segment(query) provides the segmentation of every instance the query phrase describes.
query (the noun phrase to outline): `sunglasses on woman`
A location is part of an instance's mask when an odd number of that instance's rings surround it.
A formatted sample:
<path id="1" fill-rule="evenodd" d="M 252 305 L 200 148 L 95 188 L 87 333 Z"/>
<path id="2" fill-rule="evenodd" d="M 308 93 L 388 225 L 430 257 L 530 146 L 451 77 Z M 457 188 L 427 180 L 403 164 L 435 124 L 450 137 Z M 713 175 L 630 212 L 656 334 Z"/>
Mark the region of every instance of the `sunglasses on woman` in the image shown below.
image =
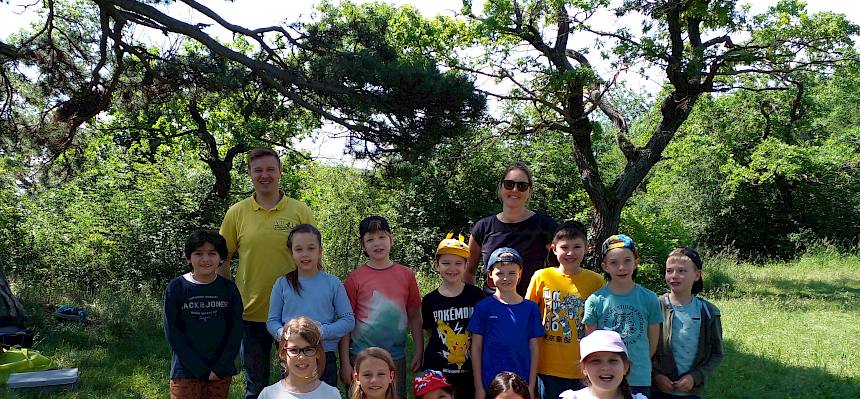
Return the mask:
<path id="1" fill-rule="evenodd" d="M 515 186 L 519 192 L 524 192 L 530 188 L 531 183 L 523 181 L 506 180 L 502 180 L 502 185 L 505 190 L 513 190 Z"/>

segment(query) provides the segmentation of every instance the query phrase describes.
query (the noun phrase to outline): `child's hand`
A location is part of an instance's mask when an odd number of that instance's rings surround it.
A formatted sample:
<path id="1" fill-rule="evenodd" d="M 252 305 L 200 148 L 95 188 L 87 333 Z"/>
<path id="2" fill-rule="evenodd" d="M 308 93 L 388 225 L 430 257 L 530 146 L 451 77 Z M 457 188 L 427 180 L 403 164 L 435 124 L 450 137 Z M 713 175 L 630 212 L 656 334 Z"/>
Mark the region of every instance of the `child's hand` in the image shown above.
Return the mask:
<path id="1" fill-rule="evenodd" d="M 662 374 L 657 374 L 654 378 L 657 387 L 660 391 L 667 392 L 672 392 L 674 389 L 673 382 L 669 378 Z"/>
<path id="2" fill-rule="evenodd" d="M 693 390 L 694 384 L 694 379 L 690 374 L 686 374 L 678 380 L 673 383 L 675 389 L 684 392 L 689 392 Z"/>
<path id="3" fill-rule="evenodd" d="M 345 387 L 349 388 L 352 382 L 353 376 L 353 368 L 349 362 L 344 362 L 340 368 L 340 377 L 341 381 L 345 386 Z"/>
<path id="4" fill-rule="evenodd" d="M 214 381 L 219 380 L 219 378 L 214 372 L 210 371 L 209 379 L 210 381 Z"/>
<path id="5" fill-rule="evenodd" d="M 423 362 L 423 356 L 419 354 L 416 354 L 413 358 L 411 363 L 411 367 L 410 368 L 412 372 L 416 372 L 420 371 L 420 368 Z"/>

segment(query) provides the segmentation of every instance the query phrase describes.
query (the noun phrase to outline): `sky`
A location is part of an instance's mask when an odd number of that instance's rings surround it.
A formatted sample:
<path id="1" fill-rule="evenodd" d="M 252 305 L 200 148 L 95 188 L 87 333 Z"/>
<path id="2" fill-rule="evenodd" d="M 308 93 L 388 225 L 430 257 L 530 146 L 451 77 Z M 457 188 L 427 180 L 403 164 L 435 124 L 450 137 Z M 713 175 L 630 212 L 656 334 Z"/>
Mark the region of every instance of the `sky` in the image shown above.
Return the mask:
<path id="1" fill-rule="evenodd" d="M 312 17 L 314 7 L 318 0 L 236 0 L 232 2 L 216 0 L 204 0 L 200 2 L 208 6 L 231 23 L 250 28 L 256 28 L 290 22 L 307 20 Z M 356 162 L 343 154 L 345 142 L 341 139 L 330 138 L 326 127 L 312 137 L 302 141 L 298 147 L 311 153 L 312 157 L 326 163 L 345 163 L 363 167 L 363 162 Z M 32 12 L 22 12 L 22 4 L 31 4 L 39 0 L 8 0 L 0 3 L 0 41 L 12 33 L 24 27 L 36 18 Z M 442 15 L 451 16 L 456 15 L 462 7 L 462 0 L 384 0 L 383 2 L 398 5 L 408 4 L 413 6 L 426 16 Z M 811 12 L 824 11 L 831 11 L 843 13 L 855 23 L 860 23 L 860 1 L 850 0 L 808 0 L 807 7 Z M 172 5 L 161 8 L 171 16 L 191 22 L 205 22 L 205 18 L 193 12 L 185 5 L 176 2 Z M 752 14 L 763 12 L 767 7 L 776 4 L 776 0 L 739 0 L 738 4 L 750 4 Z M 655 90 L 661 85 L 659 81 L 645 81 L 638 79 L 646 90 Z M 473 9 L 476 14 L 481 10 L 484 0 L 473 0 Z M 598 18 L 606 18 L 606 24 L 627 23 L 606 15 Z M 367 0 L 353 0 L 357 3 L 365 3 Z M 207 31 L 211 34 L 218 36 L 217 31 Z M 479 81 L 479 85 L 493 84 Z M 229 40 L 229 36 L 222 39 Z"/>

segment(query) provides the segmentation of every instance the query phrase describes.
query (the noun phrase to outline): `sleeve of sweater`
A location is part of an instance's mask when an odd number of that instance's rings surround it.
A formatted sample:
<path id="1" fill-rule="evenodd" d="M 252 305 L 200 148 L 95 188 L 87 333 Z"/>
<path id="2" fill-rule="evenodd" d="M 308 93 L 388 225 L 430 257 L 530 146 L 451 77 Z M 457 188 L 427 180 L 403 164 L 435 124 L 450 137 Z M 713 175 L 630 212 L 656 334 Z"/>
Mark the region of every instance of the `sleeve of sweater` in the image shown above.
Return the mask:
<path id="1" fill-rule="evenodd" d="M 182 365 L 194 376 L 200 378 L 204 378 L 208 376 L 210 372 L 208 365 L 199 355 L 190 344 L 191 340 L 187 334 L 177 328 L 179 315 L 179 309 L 183 300 L 180 293 L 181 281 L 175 278 L 168 286 L 165 292 L 164 309 L 164 330 L 165 336 L 173 351 L 179 359 Z"/>
<path id="2" fill-rule="evenodd" d="M 330 281 L 330 286 L 334 291 L 333 302 L 335 313 L 334 321 L 332 323 L 322 324 L 321 329 L 322 338 L 327 339 L 340 338 L 350 333 L 355 328 L 355 320 L 352 307 L 343 284 L 334 277 Z"/>
<path id="3" fill-rule="evenodd" d="M 711 350 L 711 352 L 704 362 L 690 370 L 689 373 L 693 378 L 696 386 L 703 385 L 707 377 L 719 364 L 722 361 L 723 355 L 722 330 L 720 312 L 716 307 L 706 301 L 705 306 L 708 306 L 711 313 L 712 322 L 710 336 L 710 341 L 706 344 Z"/>
<path id="4" fill-rule="evenodd" d="M 285 323 L 282 320 L 282 315 L 284 303 L 283 292 L 285 284 L 288 284 L 285 278 L 282 276 L 277 279 L 271 292 L 269 307 L 268 317 L 266 325 L 268 331 L 275 341 L 280 341 L 281 333 Z"/>
<path id="5" fill-rule="evenodd" d="M 243 301 L 236 285 L 231 281 L 224 280 L 230 293 L 229 298 L 230 307 L 228 314 L 230 318 L 228 331 L 226 333 L 226 344 L 221 354 L 212 369 L 220 379 L 234 374 L 236 371 L 234 362 L 240 348 L 242 333 Z"/>

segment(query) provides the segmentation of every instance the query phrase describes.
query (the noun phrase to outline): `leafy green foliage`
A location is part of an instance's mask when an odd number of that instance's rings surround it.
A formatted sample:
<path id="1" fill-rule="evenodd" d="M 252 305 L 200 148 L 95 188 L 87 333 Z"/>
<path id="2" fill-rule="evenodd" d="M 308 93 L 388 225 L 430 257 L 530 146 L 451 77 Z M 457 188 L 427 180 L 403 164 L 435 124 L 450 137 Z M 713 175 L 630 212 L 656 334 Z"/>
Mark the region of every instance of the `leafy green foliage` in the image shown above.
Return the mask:
<path id="1" fill-rule="evenodd" d="M 330 98 L 328 106 L 337 109 L 348 121 L 364 121 L 374 128 L 351 136 L 348 149 L 358 157 L 382 161 L 387 158 L 415 160 L 431 153 L 435 145 L 447 137 L 456 137 L 470 130 L 485 110 L 486 104 L 484 97 L 475 91 L 471 79 L 455 70 L 439 71 L 432 54 L 450 48 L 443 40 L 442 31 L 447 27 L 425 19 L 413 8 L 376 4 L 354 5 L 346 2 L 336 6 L 324 2 L 319 8 L 323 14 L 319 22 L 308 25 L 308 48 L 317 49 L 313 53 L 307 52 L 297 57 L 310 78 L 331 85 L 342 85 L 355 95 Z"/>
<path id="2" fill-rule="evenodd" d="M 648 181 L 648 191 L 633 201 L 684 225 L 693 241 L 712 246 L 732 246 L 748 256 L 789 256 L 818 239 L 830 239 L 848 246 L 855 245 L 857 233 L 860 229 L 856 221 L 860 213 L 857 198 L 860 152 L 857 129 L 844 122 L 852 118 L 846 108 L 857 109 L 850 99 L 856 95 L 859 74 L 855 67 L 837 69 L 832 77 L 807 78 L 792 92 L 740 92 L 720 97 L 703 99 L 683 130 L 683 136 L 667 148 L 666 162 L 654 170 Z M 759 113 L 738 111 L 756 109 Z"/>

